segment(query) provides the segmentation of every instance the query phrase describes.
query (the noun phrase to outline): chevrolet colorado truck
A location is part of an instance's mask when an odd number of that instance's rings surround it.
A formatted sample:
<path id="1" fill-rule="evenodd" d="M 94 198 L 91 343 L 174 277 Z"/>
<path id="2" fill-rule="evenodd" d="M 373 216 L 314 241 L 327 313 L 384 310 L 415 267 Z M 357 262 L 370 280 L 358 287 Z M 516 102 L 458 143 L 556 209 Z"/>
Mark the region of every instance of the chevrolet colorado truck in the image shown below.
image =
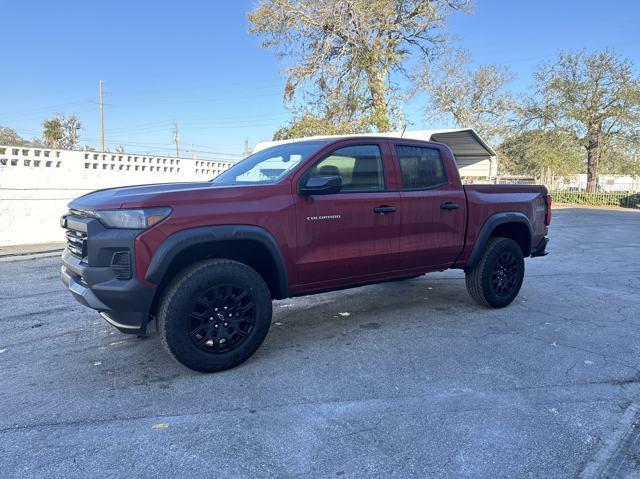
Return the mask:
<path id="1" fill-rule="evenodd" d="M 524 258 L 546 255 L 547 233 L 551 218 L 551 199 L 544 186 L 512 185 L 462 185 L 453 154 L 446 144 L 377 136 L 356 136 L 310 139 L 279 144 L 253 154 L 208 182 L 160 184 L 102 189 L 73 200 L 61 221 L 68 243 L 62 257 L 61 278 L 77 301 L 99 312 L 102 317 L 121 332 L 145 335 L 150 320 L 156 320 L 161 342 L 171 356 L 192 370 L 216 371 L 234 367 L 251 357 L 265 339 L 272 319 L 272 300 L 412 277 L 449 268 L 463 269 L 469 295 L 483 306 L 497 308 L 509 305 L 520 291 L 524 275 Z"/>

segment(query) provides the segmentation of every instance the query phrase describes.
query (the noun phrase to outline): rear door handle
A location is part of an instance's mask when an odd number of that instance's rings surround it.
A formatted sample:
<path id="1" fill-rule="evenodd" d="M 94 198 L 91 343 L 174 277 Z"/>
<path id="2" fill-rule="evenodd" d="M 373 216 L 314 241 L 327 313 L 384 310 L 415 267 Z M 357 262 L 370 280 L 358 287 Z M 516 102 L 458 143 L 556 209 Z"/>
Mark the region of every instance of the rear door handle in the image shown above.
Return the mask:
<path id="1" fill-rule="evenodd" d="M 383 214 L 388 213 L 392 213 L 396 211 L 396 207 L 386 205 L 382 205 L 374 208 L 374 213 L 378 213 Z"/>
<path id="2" fill-rule="evenodd" d="M 458 203 L 446 202 L 440 205 L 440 209 L 447 210 L 451 210 L 458 209 L 459 207 Z"/>

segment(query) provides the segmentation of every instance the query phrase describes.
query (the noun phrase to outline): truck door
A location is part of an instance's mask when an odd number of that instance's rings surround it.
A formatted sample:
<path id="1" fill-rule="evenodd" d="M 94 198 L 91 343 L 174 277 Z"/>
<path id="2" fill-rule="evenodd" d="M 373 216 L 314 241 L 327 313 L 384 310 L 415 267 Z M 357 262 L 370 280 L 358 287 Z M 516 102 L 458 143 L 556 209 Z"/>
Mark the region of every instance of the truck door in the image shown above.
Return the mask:
<path id="1" fill-rule="evenodd" d="M 429 147 L 423 143 L 399 142 L 390 142 L 401 177 L 401 196 L 398 210 L 401 214 L 401 224 L 399 244 L 399 264 L 401 269 L 437 270 L 451 265 L 463 249 L 466 223 L 466 199 L 454 159 L 448 149 L 436 145 Z"/>
<path id="2" fill-rule="evenodd" d="M 400 192 L 388 190 L 386 173 L 393 165 L 388 146 L 385 141 L 351 140 L 342 143 L 308 168 L 296 181 L 303 182 L 314 176 L 340 176 L 342 180 L 341 190 L 337 193 L 305 196 L 297 195 L 296 206 L 296 217 L 298 241 L 297 267 L 299 283 L 329 288 L 333 286 L 344 285 L 346 279 L 369 280 L 397 268 L 397 258 L 399 242 L 399 214 L 397 210 Z"/>

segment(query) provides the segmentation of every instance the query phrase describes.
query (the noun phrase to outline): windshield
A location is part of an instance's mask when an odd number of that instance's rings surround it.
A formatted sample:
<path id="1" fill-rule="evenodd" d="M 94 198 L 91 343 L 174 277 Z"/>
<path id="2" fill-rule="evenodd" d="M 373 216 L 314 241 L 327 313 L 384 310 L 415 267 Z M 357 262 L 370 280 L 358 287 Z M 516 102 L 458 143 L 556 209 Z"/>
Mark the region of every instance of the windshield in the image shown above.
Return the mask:
<path id="1" fill-rule="evenodd" d="M 320 140 L 291 143 L 274 146 L 257 152 L 244 159 L 212 180 L 213 183 L 230 185 L 237 184 L 269 184 L 274 183 L 283 178 L 294 168 L 326 144 L 328 140 Z"/>

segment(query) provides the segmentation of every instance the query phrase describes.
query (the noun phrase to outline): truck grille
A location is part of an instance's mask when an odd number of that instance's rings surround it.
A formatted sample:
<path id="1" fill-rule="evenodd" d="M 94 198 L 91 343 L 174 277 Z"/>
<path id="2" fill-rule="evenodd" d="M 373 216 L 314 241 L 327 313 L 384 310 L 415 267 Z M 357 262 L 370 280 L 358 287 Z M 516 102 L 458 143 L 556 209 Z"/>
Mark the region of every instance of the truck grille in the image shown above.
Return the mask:
<path id="1" fill-rule="evenodd" d="M 67 239 L 67 247 L 70 252 L 74 255 L 80 258 L 85 258 L 87 249 L 86 246 L 87 233 L 71 229 L 67 229 L 65 234 Z"/>

